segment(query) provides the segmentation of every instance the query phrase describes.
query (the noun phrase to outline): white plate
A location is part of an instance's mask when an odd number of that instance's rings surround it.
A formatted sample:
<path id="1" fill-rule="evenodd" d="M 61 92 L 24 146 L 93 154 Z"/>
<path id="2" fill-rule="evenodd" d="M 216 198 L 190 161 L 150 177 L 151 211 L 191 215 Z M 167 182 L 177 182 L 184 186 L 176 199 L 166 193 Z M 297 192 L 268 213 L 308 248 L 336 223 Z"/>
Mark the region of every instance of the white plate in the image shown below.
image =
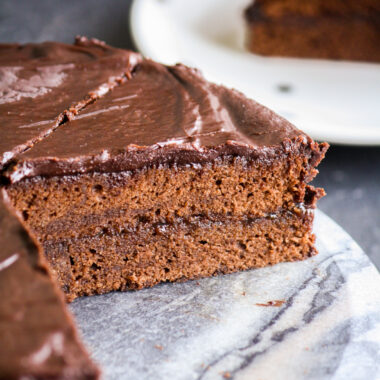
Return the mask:
<path id="1" fill-rule="evenodd" d="M 158 61 L 168 64 L 180 62 L 200 68 L 209 80 L 240 90 L 250 97 L 266 105 L 285 117 L 316 139 L 335 143 L 364 145 L 380 145 L 380 65 L 363 63 L 259 57 L 244 50 L 244 21 L 242 13 L 250 0 L 134 0 L 131 12 L 131 26 L 133 37 L 138 48 L 144 55 Z M 290 91 L 286 92 L 280 91 L 281 86 L 290 87 Z"/>
<path id="2" fill-rule="evenodd" d="M 234 379 L 288 380 L 315 379 L 345 380 L 350 379 L 376 380 L 380 378 L 380 276 L 368 258 L 348 234 L 322 212 L 317 210 L 315 221 L 318 255 L 302 262 L 285 263 L 270 267 L 183 283 L 163 284 L 150 289 L 121 293 L 115 292 L 100 296 L 80 298 L 70 305 L 95 360 L 103 366 L 106 380 L 141 379 L 211 380 L 228 378 L 227 372 Z M 280 307 L 259 305 L 276 300 L 285 301 Z"/>

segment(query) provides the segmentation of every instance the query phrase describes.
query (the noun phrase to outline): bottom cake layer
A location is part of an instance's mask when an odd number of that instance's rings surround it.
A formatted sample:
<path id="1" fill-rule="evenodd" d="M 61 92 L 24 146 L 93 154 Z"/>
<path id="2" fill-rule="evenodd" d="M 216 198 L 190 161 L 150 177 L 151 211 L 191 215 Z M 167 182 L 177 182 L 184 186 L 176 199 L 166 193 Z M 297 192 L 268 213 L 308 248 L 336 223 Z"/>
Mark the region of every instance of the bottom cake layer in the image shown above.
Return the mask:
<path id="1" fill-rule="evenodd" d="M 213 222 L 200 218 L 197 222 L 188 223 L 181 221 L 171 224 L 141 224 L 136 230 L 118 234 L 108 231 L 97 236 L 57 241 L 45 241 L 44 246 L 45 253 L 52 270 L 70 301 L 79 296 L 104 293 L 114 290 L 138 289 L 152 286 L 161 282 L 169 282 L 180 281 L 256 268 L 281 262 L 301 260 L 315 254 L 312 230 L 313 213 L 309 211 L 298 215 L 286 211 L 280 214 L 272 214 L 265 218 L 235 221 Z"/>

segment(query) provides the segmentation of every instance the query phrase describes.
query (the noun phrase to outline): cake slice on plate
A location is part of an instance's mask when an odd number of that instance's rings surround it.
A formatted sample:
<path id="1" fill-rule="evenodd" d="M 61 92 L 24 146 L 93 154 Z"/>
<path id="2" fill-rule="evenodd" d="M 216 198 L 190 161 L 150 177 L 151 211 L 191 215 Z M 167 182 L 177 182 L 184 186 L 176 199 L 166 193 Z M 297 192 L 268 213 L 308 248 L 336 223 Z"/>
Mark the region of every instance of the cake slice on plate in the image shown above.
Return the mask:
<path id="1" fill-rule="evenodd" d="M 301 260 L 316 254 L 312 227 L 314 203 L 324 192 L 306 184 L 317 174 L 316 167 L 325 154 L 328 144 L 315 142 L 291 124 L 268 109 L 236 91 L 207 82 L 196 70 L 180 65 L 169 67 L 147 60 L 136 64 L 129 79 L 86 108 L 30 149 L 19 155 L 5 173 L 8 183 L 4 190 L 12 205 L 20 214 L 33 235 L 41 244 L 51 270 L 69 300 L 79 296 L 103 293 L 113 290 L 139 289 L 163 282 L 181 281 L 270 265 L 286 261 Z"/>
<path id="2" fill-rule="evenodd" d="M 252 52 L 263 55 L 308 58 L 318 58 L 344 60 L 352 60 L 374 62 L 380 62 L 380 2 L 376 0 L 335 0 L 331 1 L 323 0 L 254 0 L 245 12 L 248 35 L 247 46 Z"/>

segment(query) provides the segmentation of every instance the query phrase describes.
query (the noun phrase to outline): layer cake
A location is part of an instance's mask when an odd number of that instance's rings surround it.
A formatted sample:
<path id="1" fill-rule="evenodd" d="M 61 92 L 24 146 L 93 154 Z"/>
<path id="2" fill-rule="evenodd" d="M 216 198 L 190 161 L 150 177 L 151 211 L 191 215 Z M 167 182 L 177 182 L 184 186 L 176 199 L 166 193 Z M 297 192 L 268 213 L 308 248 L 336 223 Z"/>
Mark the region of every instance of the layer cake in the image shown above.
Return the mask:
<path id="1" fill-rule="evenodd" d="M 315 174 L 315 167 L 324 154 L 325 145 L 319 145 L 274 113 L 237 92 L 206 82 L 198 72 L 181 65 L 168 67 L 146 60 L 133 70 L 132 78 L 84 110 L 76 117 L 19 157 L 6 173 L 11 183 L 5 190 L 13 205 L 23 216 L 25 222 L 43 246 L 50 267 L 70 300 L 78 296 L 150 286 L 163 281 L 177 281 L 300 259 L 314 254 L 311 209 L 321 191 L 305 185 Z"/>
<path id="2" fill-rule="evenodd" d="M 87 79 L 88 70 L 73 63 L 71 74 L 77 71 L 77 81 L 70 81 L 70 91 L 76 94 L 74 86 L 87 88 L 80 95 L 57 106 L 55 97 L 48 98 L 57 115 L 69 115 L 42 134 L 37 130 L 24 139 L 25 116 L 15 121 L 11 139 L 7 125 L 2 120 L 2 152 L 14 152 L 5 163 L 1 174 L 3 195 L 29 233 L 42 247 L 44 260 L 47 264 L 46 276 L 51 275 L 70 301 L 79 296 L 104 293 L 114 290 L 138 289 L 164 282 L 181 281 L 271 265 L 279 262 L 301 260 L 316 254 L 312 232 L 313 212 L 317 199 L 324 194 L 322 189 L 316 189 L 307 184 L 317 173 L 316 167 L 327 151 L 327 144 L 315 142 L 291 124 L 268 109 L 236 91 L 206 81 L 198 71 L 182 65 L 164 66 L 127 51 L 116 51 L 118 65 L 108 67 L 109 79 L 101 70 L 98 83 L 113 83 L 73 112 L 67 107 L 81 99 L 87 99 L 94 78 Z M 52 43 L 53 48 L 63 57 L 71 46 Z M 94 40 L 97 49 L 114 50 Z M 69 73 L 58 85 L 68 87 Z M 17 96 L 7 104 L 13 108 L 19 100 Z M 32 141 L 19 150 L 20 141 Z M 81 38 L 82 44 L 89 45 L 88 40 Z M 37 308 L 39 292 L 35 292 Z M 28 316 L 21 318 L 28 325 Z M 44 51 L 46 45 L 37 45 Z M 6 370 L 0 367 L 0 376 Z M 38 59 L 35 63 L 38 72 Z"/>

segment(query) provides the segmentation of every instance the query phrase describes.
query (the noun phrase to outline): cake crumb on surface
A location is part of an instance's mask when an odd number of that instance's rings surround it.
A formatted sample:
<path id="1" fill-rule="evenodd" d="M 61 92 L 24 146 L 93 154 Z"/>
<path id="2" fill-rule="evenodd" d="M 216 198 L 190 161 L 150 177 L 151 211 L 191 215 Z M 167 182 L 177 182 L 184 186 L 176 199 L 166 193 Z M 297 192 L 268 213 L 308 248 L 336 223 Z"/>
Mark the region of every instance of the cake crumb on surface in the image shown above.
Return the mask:
<path id="1" fill-rule="evenodd" d="M 287 301 L 285 300 L 272 300 L 274 301 L 269 301 L 265 303 L 257 303 L 254 305 L 266 307 L 270 306 L 279 307 L 280 307 Z"/>

